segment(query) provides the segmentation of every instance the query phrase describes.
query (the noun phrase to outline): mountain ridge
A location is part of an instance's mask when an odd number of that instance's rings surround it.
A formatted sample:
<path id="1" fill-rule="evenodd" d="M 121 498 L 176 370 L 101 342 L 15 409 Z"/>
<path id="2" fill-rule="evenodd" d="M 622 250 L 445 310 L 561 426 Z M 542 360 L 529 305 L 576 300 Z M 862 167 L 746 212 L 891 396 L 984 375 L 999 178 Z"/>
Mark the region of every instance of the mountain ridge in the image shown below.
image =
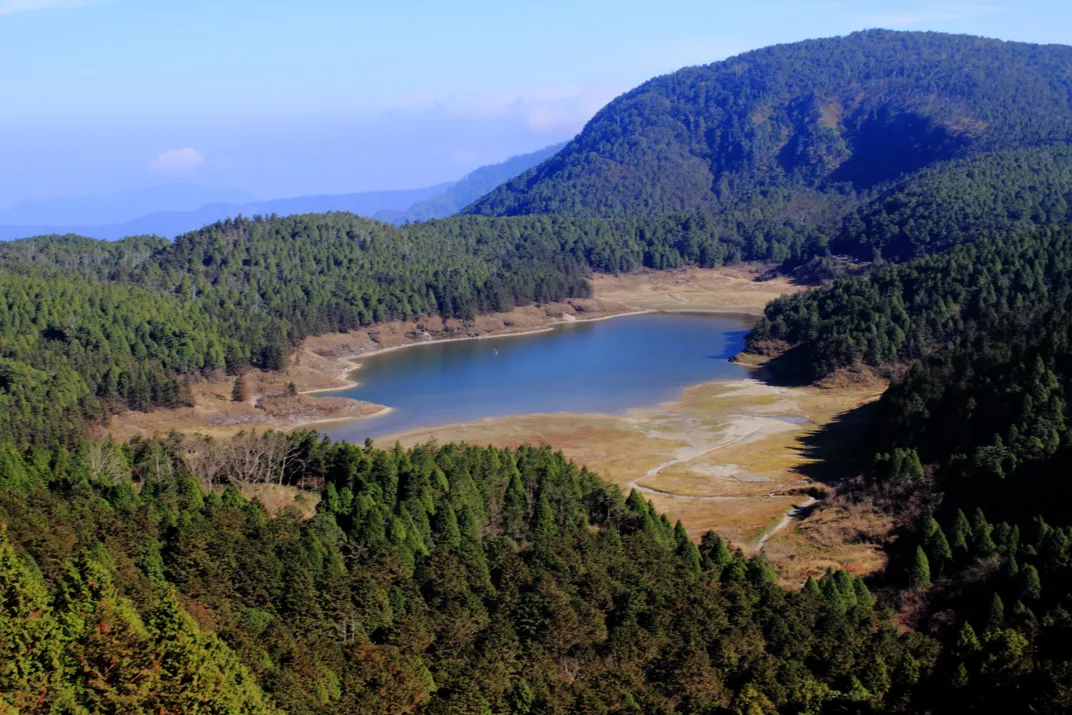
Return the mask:
<path id="1" fill-rule="evenodd" d="M 1072 47 L 1005 42 L 969 36 L 872 30 L 843 36 L 764 48 L 709 65 L 687 68 L 647 81 L 603 107 L 572 142 L 549 161 L 522 174 L 466 208 L 465 212 L 492 215 L 548 213 L 613 217 L 700 210 L 717 213 L 757 189 L 776 188 L 865 192 L 942 161 L 989 151 L 1072 141 Z"/>

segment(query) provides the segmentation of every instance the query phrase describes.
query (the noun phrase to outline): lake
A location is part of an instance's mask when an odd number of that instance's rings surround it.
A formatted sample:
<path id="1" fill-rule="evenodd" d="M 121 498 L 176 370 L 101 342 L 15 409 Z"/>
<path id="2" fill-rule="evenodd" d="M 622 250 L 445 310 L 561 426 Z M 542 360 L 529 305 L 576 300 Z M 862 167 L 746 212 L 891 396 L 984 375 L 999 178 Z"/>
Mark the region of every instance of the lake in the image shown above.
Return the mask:
<path id="1" fill-rule="evenodd" d="M 518 414 L 566 412 L 579 413 L 621 413 L 631 408 L 653 406 L 677 398 L 685 387 L 702 382 L 747 377 L 748 369 L 727 360 L 741 350 L 754 317 L 698 314 L 651 313 L 599 321 L 556 325 L 551 331 L 525 335 L 425 344 L 368 357 L 354 376 L 359 386 L 330 394 L 391 406 L 391 413 L 359 421 L 324 426 L 319 430 L 333 438 L 357 442 L 416 429 Z"/>

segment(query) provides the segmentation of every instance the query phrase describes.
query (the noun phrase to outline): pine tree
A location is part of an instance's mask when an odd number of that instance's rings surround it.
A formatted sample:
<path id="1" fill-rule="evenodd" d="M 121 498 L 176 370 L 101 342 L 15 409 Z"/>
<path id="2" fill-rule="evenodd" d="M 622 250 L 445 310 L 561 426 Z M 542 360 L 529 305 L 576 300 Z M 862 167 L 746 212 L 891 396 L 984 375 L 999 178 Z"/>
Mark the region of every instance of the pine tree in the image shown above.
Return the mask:
<path id="1" fill-rule="evenodd" d="M 720 570 L 726 566 L 732 558 L 732 556 L 724 541 L 714 531 L 708 531 L 702 536 L 700 550 L 704 563 L 706 569 Z"/>
<path id="2" fill-rule="evenodd" d="M 1003 577 L 1006 581 L 1013 581 L 1019 574 L 1020 569 L 1016 557 L 1010 554 L 1003 565 L 1002 573 Z"/>
<path id="3" fill-rule="evenodd" d="M 538 538 L 552 536 L 557 533 L 557 526 L 552 508 L 545 492 L 542 489 L 537 499 L 536 507 L 534 511 L 532 528 L 534 537 Z"/>
<path id="4" fill-rule="evenodd" d="M 945 535 L 943 531 L 938 527 L 937 522 L 934 522 L 934 528 L 929 537 L 925 537 L 924 547 L 935 576 L 940 577 L 949 570 L 953 562 L 953 554 Z"/>
<path id="5" fill-rule="evenodd" d="M 250 393 L 247 379 L 245 375 L 240 375 L 234 380 L 232 391 L 232 401 L 238 403 L 248 402 L 250 399 Z"/>
<path id="6" fill-rule="evenodd" d="M 998 594 L 994 593 L 990 602 L 985 629 L 988 632 L 1000 629 L 1004 624 L 1005 617 L 1004 610 L 1004 606 L 1002 600 Z"/>
<path id="7" fill-rule="evenodd" d="M 965 663 L 958 663 L 954 671 L 951 681 L 952 687 L 959 689 L 965 688 L 969 683 L 969 676 Z"/>
<path id="8" fill-rule="evenodd" d="M 917 452 L 913 449 L 907 449 L 905 456 L 903 466 L 905 476 L 910 483 L 915 484 L 923 483 L 924 477 L 924 470 Z"/>
<path id="9" fill-rule="evenodd" d="M 455 512 L 449 503 L 443 502 L 439 506 L 435 515 L 434 524 L 435 542 L 438 547 L 448 549 L 458 548 L 461 544 L 461 535 Z"/>
<path id="10" fill-rule="evenodd" d="M 931 583 L 930 565 L 926 555 L 922 548 L 917 546 L 912 565 L 909 572 L 909 584 L 912 589 L 918 591 L 923 589 Z"/>
<path id="11" fill-rule="evenodd" d="M 961 625 L 953 644 L 952 649 L 954 655 L 961 659 L 965 659 L 973 655 L 982 648 L 975 631 L 966 620 Z"/>
<path id="12" fill-rule="evenodd" d="M 856 600 L 856 594 L 853 579 L 849 573 L 842 569 L 840 569 L 834 573 L 834 580 L 836 584 L 844 602 L 848 604 L 855 604 Z"/>
<path id="13" fill-rule="evenodd" d="M 954 519 L 952 544 L 951 544 L 955 558 L 961 562 L 965 562 L 970 554 L 969 546 L 972 535 L 971 526 L 963 512 L 958 509 Z"/>
<path id="14" fill-rule="evenodd" d="M 748 579 L 753 585 L 758 586 L 774 584 L 777 577 L 774 571 L 760 553 L 749 560 L 747 571 Z"/>
<path id="15" fill-rule="evenodd" d="M 1031 602 L 1038 601 L 1041 597 L 1042 593 L 1041 584 L 1038 572 L 1035 566 L 1031 564 L 1025 564 L 1020 571 L 1021 585 L 1021 599 L 1027 602 Z"/>
<path id="16" fill-rule="evenodd" d="M 845 602 L 844 597 L 837 583 L 833 570 L 828 568 L 819 582 L 819 587 L 825 599 L 832 604 L 838 607 L 845 607 Z"/>
<path id="17" fill-rule="evenodd" d="M 922 521 L 920 525 L 920 530 L 923 543 L 927 543 L 940 529 L 938 522 L 934 519 L 933 515 L 927 515 Z"/>
<path id="18" fill-rule="evenodd" d="M 972 542 L 975 549 L 976 553 L 982 556 L 988 556 L 996 551 L 996 546 L 991 537 L 991 528 L 985 517 L 983 511 L 977 507 L 973 513 L 972 526 Z"/>
<path id="19" fill-rule="evenodd" d="M 520 474 L 514 466 L 510 471 L 510 475 L 503 499 L 502 514 L 503 529 L 509 535 L 515 538 L 520 537 L 528 516 L 528 508 L 525 490 L 520 478 Z"/>
<path id="20" fill-rule="evenodd" d="M 699 574 L 702 570 L 700 553 L 697 547 L 688 536 L 687 531 L 680 520 L 676 523 L 674 531 L 676 546 L 675 550 L 678 556 L 683 559 L 690 571 L 695 574 Z"/>
<path id="21" fill-rule="evenodd" d="M 1013 607 L 1013 618 L 1017 626 L 1024 628 L 1030 628 L 1037 625 L 1037 620 L 1033 612 L 1021 600 L 1017 600 Z"/>
<path id="22" fill-rule="evenodd" d="M 868 609 L 874 605 L 873 598 L 869 590 L 861 578 L 854 579 L 854 586 L 855 596 L 857 604 Z"/>

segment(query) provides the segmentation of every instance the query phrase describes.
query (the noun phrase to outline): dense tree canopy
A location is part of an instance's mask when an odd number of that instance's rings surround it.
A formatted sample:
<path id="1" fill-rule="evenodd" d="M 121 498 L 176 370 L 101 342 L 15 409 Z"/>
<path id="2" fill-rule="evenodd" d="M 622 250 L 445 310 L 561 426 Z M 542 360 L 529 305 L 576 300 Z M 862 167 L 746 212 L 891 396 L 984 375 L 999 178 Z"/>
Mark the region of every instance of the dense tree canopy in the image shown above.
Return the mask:
<path id="1" fill-rule="evenodd" d="M 822 377 L 841 368 L 862 364 L 876 366 L 913 361 L 943 347 L 951 347 L 992 329 L 1005 319 L 1027 320 L 1065 302 L 1072 291 L 1072 229 L 1050 229 L 1030 235 L 1016 235 L 959 246 L 953 250 L 873 271 L 867 275 L 840 279 L 828 287 L 772 301 L 748 339 L 751 350 L 762 350 L 765 343 L 774 340 L 793 346 L 809 377 Z"/>
<path id="2" fill-rule="evenodd" d="M 785 592 L 762 560 L 747 560 L 710 533 L 698 547 L 635 493 L 627 498 L 548 449 L 493 450 L 451 445 L 384 452 L 299 434 L 283 438 L 292 456 L 268 480 L 323 485 L 316 516 L 304 523 L 293 511 L 271 517 L 232 487 L 205 492 L 205 443 L 187 440 L 91 446 L 109 452 L 119 467 L 105 470 L 97 453 L 23 455 L 7 449 L 0 472 L 0 594 L 0 649 L 7 667 L 0 670 L 0 702 L 43 713 L 41 702 L 69 702 L 73 712 L 95 712 L 121 702 L 129 708 L 193 709 L 193 700 L 208 701 L 211 712 L 403 713 L 748 712 L 773 706 L 796 713 L 843 707 L 911 711 L 918 683 L 926 679 L 938 650 L 928 639 L 900 636 L 877 612 L 865 587 L 843 573 L 827 575 L 815 590 Z"/>

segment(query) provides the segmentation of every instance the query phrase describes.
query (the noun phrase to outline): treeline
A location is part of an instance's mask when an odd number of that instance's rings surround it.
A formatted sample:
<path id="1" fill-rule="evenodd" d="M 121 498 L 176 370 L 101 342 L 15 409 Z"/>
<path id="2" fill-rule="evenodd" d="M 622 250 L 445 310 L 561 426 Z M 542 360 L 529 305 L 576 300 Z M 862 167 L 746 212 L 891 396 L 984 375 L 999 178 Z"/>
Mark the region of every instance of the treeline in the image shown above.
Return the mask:
<path id="1" fill-rule="evenodd" d="M 0 702 L 26 713 L 52 712 L 58 702 L 72 712 L 165 710 L 172 711 L 330 713 L 666 713 L 872 711 L 915 712 L 933 700 L 926 689 L 940 649 L 931 639 L 896 633 L 863 585 L 844 572 L 832 573 L 798 593 L 783 590 L 763 560 L 745 558 L 709 532 L 698 546 L 635 492 L 627 497 L 548 449 L 495 450 L 452 445 L 383 451 L 299 434 L 287 438 L 291 458 L 270 470 L 269 480 L 321 485 L 315 517 L 304 522 L 292 508 L 272 517 L 232 485 L 205 490 L 189 458 L 194 447 L 179 440 L 89 445 L 74 453 L 3 450 L 0 476 L 0 629 Z"/>
<path id="2" fill-rule="evenodd" d="M 771 341 L 793 348 L 797 364 L 809 378 L 820 378 L 842 368 L 857 365 L 880 366 L 914 361 L 942 348 L 951 347 L 985 333 L 1007 318 L 1025 321 L 1066 300 L 1072 287 L 1072 229 L 1050 229 L 1031 235 L 1021 235 L 963 245 L 944 253 L 879 269 L 865 276 L 839 279 L 826 289 L 817 289 L 772 301 L 749 337 L 749 350 L 764 351 Z"/>

